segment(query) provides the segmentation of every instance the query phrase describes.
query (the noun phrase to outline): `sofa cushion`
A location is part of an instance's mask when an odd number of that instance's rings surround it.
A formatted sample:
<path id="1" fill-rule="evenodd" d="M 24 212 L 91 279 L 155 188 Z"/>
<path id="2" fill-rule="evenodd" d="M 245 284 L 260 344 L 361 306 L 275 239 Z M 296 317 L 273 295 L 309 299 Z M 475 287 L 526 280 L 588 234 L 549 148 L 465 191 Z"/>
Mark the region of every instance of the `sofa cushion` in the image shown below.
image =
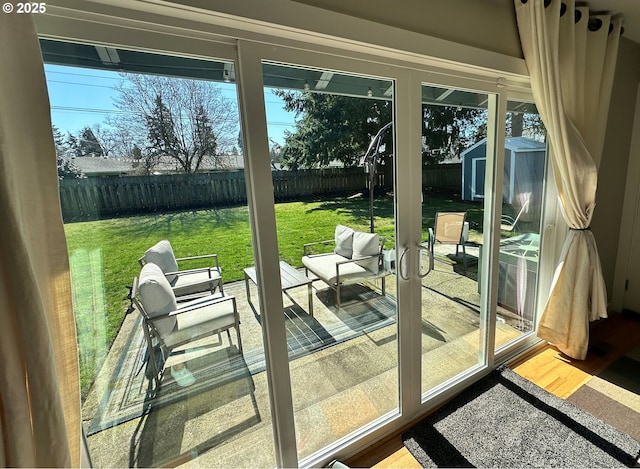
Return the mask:
<path id="1" fill-rule="evenodd" d="M 356 231 L 353 236 L 353 259 L 357 259 L 368 256 L 377 256 L 379 253 L 379 235 L 374 233 L 367 233 Z M 379 265 L 379 257 L 357 261 L 358 264 L 373 273 L 377 273 Z"/>
<path id="2" fill-rule="evenodd" d="M 159 266 L 164 273 L 175 272 L 179 271 L 176 259 L 170 243 L 168 240 L 162 240 L 145 252 L 145 262 L 149 263 L 153 263 Z M 169 282 L 172 284 L 176 281 L 178 275 L 171 275 L 167 277 Z"/>
<path id="3" fill-rule="evenodd" d="M 221 277 L 219 271 L 214 268 L 205 268 L 201 269 L 195 269 L 188 273 L 180 274 L 172 285 L 174 293 L 177 297 L 210 291 L 212 291 L 215 286 L 221 284 Z"/>
<path id="4" fill-rule="evenodd" d="M 346 258 L 337 254 L 329 253 L 302 257 L 303 265 L 312 273 L 329 285 L 336 286 L 338 278 L 336 268 L 337 263 L 346 261 Z M 340 278 L 340 283 L 342 284 L 364 279 L 371 276 L 371 273 L 361 266 L 354 262 L 348 262 L 339 266 Z"/>
<path id="5" fill-rule="evenodd" d="M 230 300 L 234 297 L 227 296 L 223 301 L 198 300 L 190 303 L 187 305 L 201 305 L 201 307 L 177 315 L 177 326 L 169 335 L 165 337 L 165 344 L 170 348 L 178 344 L 186 342 L 193 338 L 212 333 L 212 332 L 233 326 L 238 327 L 233 301 Z"/>
<path id="6" fill-rule="evenodd" d="M 160 334 L 163 335 L 173 330 L 176 325 L 176 318 L 167 315 L 177 309 L 177 303 L 171 287 L 160 267 L 153 263 L 147 263 L 142 269 L 140 276 L 139 291 L 140 299 L 145 311 L 150 318 L 163 317 L 165 318 L 154 321 L 154 324 Z"/>
<path id="7" fill-rule="evenodd" d="M 353 238 L 354 230 L 348 227 L 341 225 L 337 225 L 335 231 L 335 248 L 334 252 L 340 255 L 349 259 L 352 257 L 353 249 Z"/>

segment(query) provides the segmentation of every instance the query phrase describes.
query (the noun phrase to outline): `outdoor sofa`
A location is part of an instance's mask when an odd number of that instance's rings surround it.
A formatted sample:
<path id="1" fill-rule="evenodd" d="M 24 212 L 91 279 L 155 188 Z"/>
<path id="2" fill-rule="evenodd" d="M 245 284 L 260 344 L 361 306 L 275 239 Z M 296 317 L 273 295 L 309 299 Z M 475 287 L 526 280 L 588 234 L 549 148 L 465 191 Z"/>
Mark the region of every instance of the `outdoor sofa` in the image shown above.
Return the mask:
<path id="1" fill-rule="evenodd" d="M 384 238 L 374 233 L 364 233 L 339 224 L 335 230 L 335 239 L 304 244 L 302 261 L 307 275 L 311 272 L 319 279 L 336 291 L 336 302 L 339 309 L 341 305 L 341 286 L 360 282 L 381 278 L 381 294 L 385 296 L 385 277 L 391 273 L 384 268 L 383 257 Z M 314 253 L 320 245 L 330 245 L 335 244 L 333 252 L 325 253 Z"/>

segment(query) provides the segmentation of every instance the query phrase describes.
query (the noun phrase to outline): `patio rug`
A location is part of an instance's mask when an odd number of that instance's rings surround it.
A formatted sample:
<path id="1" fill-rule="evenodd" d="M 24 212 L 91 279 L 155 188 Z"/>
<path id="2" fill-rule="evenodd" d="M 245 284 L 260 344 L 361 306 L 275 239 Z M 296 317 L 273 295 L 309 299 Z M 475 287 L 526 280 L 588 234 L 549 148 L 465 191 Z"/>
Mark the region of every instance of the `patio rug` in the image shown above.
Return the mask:
<path id="1" fill-rule="evenodd" d="M 235 345 L 212 351 L 206 346 L 199 346 L 188 350 L 195 357 L 188 359 L 188 367 L 196 378 L 195 383 L 188 387 L 179 387 L 168 370 L 164 374 L 160 389 L 156 391 L 151 389 L 140 365 L 128 371 L 132 372 L 126 381 L 114 382 L 103 398 L 98 411 L 92 420 L 87 430 L 88 436 L 105 429 L 140 416 L 151 411 L 200 394 L 215 389 L 231 399 L 247 395 L 253 396 L 255 388 L 252 378 L 244 358 Z M 134 347 L 139 358 L 135 363 L 140 363 L 145 346 Z"/>
<path id="2" fill-rule="evenodd" d="M 640 441 L 640 346 L 637 346 L 625 355 L 614 362 L 587 382 L 566 400 Z"/>
<path id="3" fill-rule="evenodd" d="M 571 404 L 551 394 L 505 367 L 501 367 L 480 380 L 402 435 L 404 444 L 423 467 L 611 467 L 632 466 L 640 455 L 640 442 Z"/>
<path id="4" fill-rule="evenodd" d="M 241 356 L 235 347 L 224 348 L 227 339 L 223 336 L 223 344 L 217 343 L 199 347 L 200 357 L 193 363 L 189 359 L 189 369 L 197 376 L 196 384 L 186 388 L 180 388 L 166 371 L 160 395 L 149 397 L 148 392 L 149 381 L 145 378 L 141 366 L 146 347 L 139 316 L 132 329 L 122 353 L 109 379 L 109 383 L 86 430 L 88 436 L 111 427 L 139 417 L 149 410 L 150 406 L 158 408 L 200 393 L 234 382 L 248 389 L 254 385 L 250 377 L 265 370 L 264 349 L 249 350 L 245 347 Z M 339 320 L 325 327 L 296 304 L 284 309 L 289 359 L 293 360 L 352 339 L 394 323 L 396 310 L 394 298 L 378 297 L 363 304 L 347 305 L 334 313 Z M 351 292 L 363 298 L 375 293 L 368 289 Z"/>

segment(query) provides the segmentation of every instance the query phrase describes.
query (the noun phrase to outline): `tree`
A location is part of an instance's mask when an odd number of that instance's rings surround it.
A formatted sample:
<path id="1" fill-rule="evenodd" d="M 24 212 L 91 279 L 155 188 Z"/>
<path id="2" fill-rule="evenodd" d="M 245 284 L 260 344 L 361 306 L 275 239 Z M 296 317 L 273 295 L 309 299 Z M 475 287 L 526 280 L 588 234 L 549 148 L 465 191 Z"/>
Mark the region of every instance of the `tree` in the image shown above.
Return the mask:
<path id="1" fill-rule="evenodd" d="M 81 152 L 79 147 L 78 138 L 69 132 L 68 131 L 66 144 L 67 148 L 67 152 L 68 156 L 75 157 L 83 156 Z"/>
<path id="2" fill-rule="evenodd" d="M 52 131 L 54 142 L 56 156 L 61 157 L 67 156 L 67 147 L 62 132 L 54 125 L 52 125 Z"/>
<path id="3" fill-rule="evenodd" d="M 91 129 L 94 136 L 95 140 L 100 146 L 103 156 L 112 156 L 114 150 L 118 148 L 120 144 L 120 137 L 118 132 L 113 128 L 96 124 Z M 128 156 L 124 152 L 119 155 L 114 156 Z"/>
<path id="4" fill-rule="evenodd" d="M 103 156 L 104 152 L 98 140 L 90 127 L 87 126 L 82 129 L 80 133 L 79 141 L 78 146 L 81 156 Z"/>
<path id="5" fill-rule="evenodd" d="M 122 112 L 109 120 L 109 124 L 123 134 L 129 133 L 129 156 L 134 146 L 146 150 L 156 158 L 170 158 L 181 171 L 188 173 L 198 171 L 206 161 L 213 166 L 221 167 L 224 165 L 223 153 L 228 152 L 237 144 L 238 125 L 239 121 L 235 107 L 231 101 L 223 96 L 220 87 L 210 82 L 159 76 L 132 74 L 123 74 L 121 83 L 115 87 L 119 93 L 113 104 Z"/>
<path id="6" fill-rule="evenodd" d="M 61 180 L 67 178 L 71 178 L 78 179 L 83 177 L 81 170 L 77 166 L 71 159 L 59 156 L 57 156 L 57 162 L 58 178 Z"/>
<path id="7" fill-rule="evenodd" d="M 296 112 L 296 127 L 294 132 L 285 132 L 285 142 L 281 152 L 281 158 L 284 166 L 291 169 L 324 166 L 335 159 L 347 166 L 357 164 L 369 145 L 371 139 L 382 126 L 391 121 L 392 109 L 391 101 L 306 92 L 275 90 L 274 94 L 284 99 L 284 110 Z M 424 163 L 437 163 L 459 155 L 461 151 L 486 136 L 486 110 L 444 106 L 424 105 L 422 142 Z M 389 164 L 393 148 L 392 133 L 388 131 L 383 140 L 385 149 L 382 155 L 382 165 Z"/>
<path id="8" fill-rule="evenodd" d="M 191 125 L 190 145 L 188 146 L 176 134 L 178 128 L 170 110 L 164 103 L 161 95 L 156 95 L 155 106 L 150 116 L 147 116 L 148 139 L 150 143 L 148 149 L 150 154 L 159 158 L 165 155 L 169 156 L 176 160 L 184 172 L 188 173 L 197 172 L 205 156 L 216 154 L 217 140 L 206 111 L 202 105 L 196 105 L 194 110 Z"/>
<path id="9" fill-rule="evenodd" d="M 239 150 L 239 154 L 243 154 L 243 142 L 242 133 L 240 130 L 238 133 L 237 141 L 237 145 Z"/>
<path id="10" fill-rule="evenodd" d="M 515 111 L 507 112 L 506 131 L 507 137 L 515 137 L 522 136 L 542 142 L 546 142 L 546 129 L 539 114 L 535 113 Z"/>
<path id="11" fill-rule="evenodd" d="M 427 164 L 435 164 L 454 157 L 458 157 L 462 151 L 486 136 L 486 123 L 487 110 L 447 106 L 423 105 L 423 129 L 422 133 L 423 149 L 423 162 Z"/>
<path id="12" fill-rule="evenodd" d="M 79 178 L 83 177 L 82 173 L 80 170 L 71 159 L 68 150 L 63 134 L 55 125 L 52 125 L 52 131 L 56 155 L 58 176 L 59 179 L 70 178 Z"/>
<path id="13" fill-rule="evenodd" d="M 281 155 L 282 153 L 282 146 L 277 142 L 270 138 L 270 147 L 269 151 L 271 163 L 274 168 L 276 164 L 280 164 L 282 161 Z"/>
<path id="14" fill-rule="evenodd" d="M 355 166 L 366 151 L 371 139 L 382 126 L 391 120 L 392 110 L 391 102 L 367 98 L 359 98 L 319 93 L 275 90 L 274 94 L 284 100 L 284 110 L 296 112 L 296 127 L 294 132 L 285 131 L 285 141 L 281 153 L 281 160 L 284 166 L 290 169 L 321 167 L 327 165 L 334 160 L 342 163 L 346 166 Z M 392 152 L 392 146 L 387 144 L 387 152 Z"/>
<path id="15" fill-rule="evenodd" d="M 131 152 L 131 156 L 133 160 L 133 167 L 137 169 L 141 173 L 146 175 L 150 175 L 154 170 L 158 162 L 158 158 L 154 155 L 148 151 L 143 151 L 141 148 L 134 144 Z"/>

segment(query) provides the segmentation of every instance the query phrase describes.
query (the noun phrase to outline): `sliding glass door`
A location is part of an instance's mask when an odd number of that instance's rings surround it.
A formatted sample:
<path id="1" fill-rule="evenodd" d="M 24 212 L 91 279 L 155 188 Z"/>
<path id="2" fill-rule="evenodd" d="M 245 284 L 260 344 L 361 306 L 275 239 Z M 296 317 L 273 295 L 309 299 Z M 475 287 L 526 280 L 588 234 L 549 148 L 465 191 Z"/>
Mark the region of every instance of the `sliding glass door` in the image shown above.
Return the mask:
<path id="1" fill-rule="evenodd" d="M 210 467 L 272 467 L 276 464 L 262 332 L 245 299 L 243 269 L 254 264 L 250 220 L 246 202 L 243 152 L 238 140 L 240 126 L 234 57 L 203 60 L 102 46 L 41 40 L 50 95 L 57 153 L 61 202 L 69 253 L 82 389 L 82 421 L 93 463 L 97 467 L 149 467 L 187 463 Z M 166 272 L 190 270 L 191 274 L 162 275 Z"/>
<path id="2" fill-rule="evenodd" d="M 538 296 L 541 256 L 547 162 L 546 130 L 533 103 L 523 101 L 509 100 L 507 104 L 502 201 L 502 213 L 500 223 L 500 241 L 498 267 L 497 317 L 496 330 L 504 329 L 517 331 L 516 336 L 497 333 L 495 346 L 497 350 L 504 347 L 512 341 L 532 333 L 537 322 Z"/>
<path id="3" fill-rule="evenodd" d="M 484 349 L 487 328 L 486 313 L 487 298 L 480 287 L 482 280 L 482 260 L 492 229 L 485 225 L 486 211 L 491 209 L 490 195 L 493 191 L 490 181 L 494 159 L 487 141 L 495 139 L 495 133 L 489 124 L 490 112 L 495 113 L 495 107 L 490 110 L 489 101 L 496 97 L 486 92 L 467 90 L 451 86 L 422 84 L 422 187 L 421 316 L 422 393 L 427 393 L 471 369 L 486 365 Z"/>
<path id="4" fill-rule="evenodd" d="M 396 281 L 393 265 L 395 258 L 395 142 L 393 125 L 394 103 L 394 80 L 317 68 L 262 62 L 266 104 L 279 99 L 284 110 L 294 114 L 295 120 L 279 142 L 277 126 L 267 123 L 272 150 L 272 171 L 284 310 L 274 312 L 284 315 L 286 331 L 298 457 L 302 459 L 389 413 L 398 411 L 398 361 Z"/>
<path id="5" fill-rule="evenodd" d="M 164 50 L 141 52 L 142 46 L 116 47 L 43 41 L 54 114 L 81 112 L 83 116 L 108 112 L 103 124 L 60 129 L 61 198 L 67 226 L 84 385 L 83 418 L 95 466 L 196 464 L 211 467 L 288 467 L 325 464 L 331 455 L 346 454 L 406 425 L 411 417 L 430 409 L 433 396 L 447 397 L 453 387 L 471 381 L 493 364 L 495 354 L 535 329 L 535 235 L 539 235 L 543 172 L 504 152 L 518 136 L 518 112 L 527 118 L 535 110 L 519 101 L 506 102 L 505 92 L 491 80 L 430 70 L 422 64 L 330 48 L 230 39 L 226 45 L 195 42 L 186 53 L 161 34 Z M 237 319 L 227 336 L 226 326 L 208 337 L 161 349 L 159 330 L 147 338 L 140 304 L 126 299 L 127 287 L 139 286 L 148 248 L 168 239 L 177 258 L 217 253 L 219 281 L 208 299 L 231 299 Z M 71 104 L 87 74 L 92 88 L 118 93 L 115 107 L 104 110 L 98 103 Z M 158 346 L 162 373 L 145 378 Z M 516 260 L 501 275 L 502 260 Z M 518 253 L 502 253 L 517 241 Z M 73 90 L 56 95 L 57 84 Z M 505 122 L 511 122 L 511 129 L 505 145 Z M 525 177 L 531 166 L 536 177 Z"/>

